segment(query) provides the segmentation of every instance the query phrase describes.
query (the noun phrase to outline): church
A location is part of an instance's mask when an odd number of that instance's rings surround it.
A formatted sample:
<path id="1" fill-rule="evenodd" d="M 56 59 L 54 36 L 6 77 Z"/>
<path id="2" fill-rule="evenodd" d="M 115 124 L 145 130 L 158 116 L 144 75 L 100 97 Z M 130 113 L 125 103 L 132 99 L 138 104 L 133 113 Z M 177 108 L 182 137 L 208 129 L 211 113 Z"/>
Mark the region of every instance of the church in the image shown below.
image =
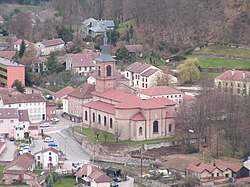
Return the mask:
<path id="1" fill-rule="evenodd" d="M 176 103 L 166 98 L 153 98 L 144 100 L 135 95 L 124 92 L 120 89 L 116 89 L 117 82 L 115 74 L 116 72 L 116 60 L 112 58 L 109 52 L 109 48 L 106 35 L 104 38 L 104 44 L 100 55 L 96 60 L 96 76 L 95 91 L 92 92 L 93 100 L 83 104 L 83 116 L 82 123 L 86 126 L 102 130 L 114 134 L 117 139 L 138 141 L 169 137 L 174 136 L 175 128 L 175 107 Z"/>

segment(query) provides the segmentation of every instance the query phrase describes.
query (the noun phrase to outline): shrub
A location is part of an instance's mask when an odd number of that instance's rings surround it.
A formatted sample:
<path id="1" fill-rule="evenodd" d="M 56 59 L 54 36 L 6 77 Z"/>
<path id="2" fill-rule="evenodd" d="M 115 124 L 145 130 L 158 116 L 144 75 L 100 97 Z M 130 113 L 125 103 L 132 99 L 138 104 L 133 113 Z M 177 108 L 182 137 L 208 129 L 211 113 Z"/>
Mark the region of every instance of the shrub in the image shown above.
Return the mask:
<path id="1" fill-rule="evenodd" d="M 198 148 L 197 148 L 192 145 L 188 145 L 187 149 L 186 147 L 186 152 L 190 154 L 197 153 L 199 152 Z"/>

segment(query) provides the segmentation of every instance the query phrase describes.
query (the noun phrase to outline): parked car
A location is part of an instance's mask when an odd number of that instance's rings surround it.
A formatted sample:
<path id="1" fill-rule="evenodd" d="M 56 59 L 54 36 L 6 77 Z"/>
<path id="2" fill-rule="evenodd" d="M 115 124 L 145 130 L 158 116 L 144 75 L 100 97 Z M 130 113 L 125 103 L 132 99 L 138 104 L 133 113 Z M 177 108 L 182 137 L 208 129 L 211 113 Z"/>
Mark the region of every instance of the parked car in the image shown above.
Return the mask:
<path id="1" fill-rule="evenodd" d="M 49 127 L 49 123 L 43 123 L 39 125 L 41 126 L 39 127 Z"/>
<path id="2" fill-rule="evenodd" d="M 110 184 L 110 187 L 118 187 L 118 184 Z"/>
<path id="3" fill-rule="evenodd" d="M 54 143 L 49 143 L 48 146 L 53 147 L 57 147 L 58 145 Z"/>
<path id="4" fill-rule="evenodd" d="M 121 182 L 122 181 L 120 177 L 116 177 L 112 179 L 116 182 Z"/>
<path id="5" fill-rule="evenodd" d="M 59 119 L 57 118 L 51 118 L 51 121 L 54 122 L 59 122 Z"/>
<path id="6" fill-rule="evenodd" d="M 53 139 L 50 137 L 46 137 L 44 140 L 44 142 L 49 143 L 53 142 Z"/>
<path id="7" fill-rule="evenodd" d="M 10 141 L 14 141 L 15 140 L 14 137 L 10 137 L 9 139 Z"/>

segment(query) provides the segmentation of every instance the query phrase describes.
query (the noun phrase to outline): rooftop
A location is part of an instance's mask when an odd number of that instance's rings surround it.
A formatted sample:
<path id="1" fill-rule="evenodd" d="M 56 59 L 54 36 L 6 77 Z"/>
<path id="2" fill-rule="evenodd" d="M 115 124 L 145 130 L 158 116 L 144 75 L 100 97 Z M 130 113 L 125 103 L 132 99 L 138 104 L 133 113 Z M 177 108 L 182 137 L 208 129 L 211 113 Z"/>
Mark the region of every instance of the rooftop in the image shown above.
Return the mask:
<path id="1" fill-rule="evenodd" d="M 19 118 L 18 112 L 16 108 L 0 108 L 0 119 L 8 119 Z"/>
<path id="2" fill-rule="evenodd" d="M 129 52 L 134 53 L 142 53 L 143 51 L 143 46 L 141 45 L 137 45 L 133 44 L 135 45 L 125 45 L 125 47 Z"/>
<path id="3" fill-rule="evenodd" d="M 89 102 L 83 105 L 84 106 L 95 109 L 101 111 L 111 114 L 115 114 L 115 112 L 114 105 L 100 101 L 92 101 L 90 102 Z"/>
<path id="4" fill-rule="evenodd" d="M 60 38 L 56 38 L 58 39 L 55 39 L 43 41 L 41 43 L 46 47 L 54 46 L 64 44 L 64 41 Z"/>
<path id="5" fill-rule="evenodd" d="M 40 95 L 42 94 L 19 94 L 21 95 L 6 96 L 2 96 L 3 103 L 6 105 L 7 104 L 25 103 L 42 102 L 46 102 L 46 100 Z"/>
<path id="6" fill-rule="evenodd" d="M 95 87 L 93 85 L 85 83 L 86 84 L 84 84 L 81 86 L 80 86 L 76 89 L 70 93 L 69 92 L 68 96 L 75 97 L 81 99 L 85 99 L 92 98 L 92 92 L 96 91 L 95 90 Z"/>
<path id="7" fill-rule="evenodd" d="M 43 149 L 42 150 L 35 153 L 33 154 L 36 155 L 42 153 L 42 154 L 49 151 L 51 152 L 55 152 L 53 153 L 58 154 L 59 151 L 56 149 L 52 147 L 47 147 L 49 148 Z"/>
<path id="8" fill-rule="evenodd" d="M 17 166 L 20 167 L 24 170 L 26 170 L 31 167 L 31 166 L 35 161 L 35 160 L 34 156 L 28 153 L 24 153 L 23 155 L 17 157 L 12 161 L 8 164 L 7 165 L 5 168 L 5 170 L 9 170 L 7 169 L 13 166 Z"/>
<path id="9" fill-rule="evenodd" d="M 153 86 L 151 87 L 140 91 L 139 93 L 142 94 L 150 96 L 156 96 L 167 95 L 178 94 L 182 94 L 184 93 L 174 88 L 167 86 Z"/>
<path id="10" fill-rule="evenodd" d="M 18 110 L 19 116 L 19 121 L 29 121 L 29 119 L 28 110 Z"/>
<path id="11" fill-rule="evenodd" d="M 228 70 L 226 71 L 215 78 L 216 79 L 228 80 L 235 81 L 250 81 L 250 71 L 246 71 L 232 70 Z"/>
<path id="12" fill-rule="evenodd" d="M 136 73 L 140 74 L 141 73 L 151 66 L 152 65 L 138 62 L 134 62 L 134 63 L 125 68 L 125 71 L 130 71 L 128 72 Z"/>
<path id="13" fill-rule="evenodd" d="M 54 97 L 56 98 L 60 98 L 64 97 L 70 93 L 74 90 L 74 88 L 70 86 L 68 86 L 60 90 L 53 94 Z"/>
<path id="14" fill-rule="evenodd" d="M 23 67 L 25 66 L 21 64 L 9 59 L 1 58 L 0 59 L 0 63 L 7 66 L 19 66 Z"/>

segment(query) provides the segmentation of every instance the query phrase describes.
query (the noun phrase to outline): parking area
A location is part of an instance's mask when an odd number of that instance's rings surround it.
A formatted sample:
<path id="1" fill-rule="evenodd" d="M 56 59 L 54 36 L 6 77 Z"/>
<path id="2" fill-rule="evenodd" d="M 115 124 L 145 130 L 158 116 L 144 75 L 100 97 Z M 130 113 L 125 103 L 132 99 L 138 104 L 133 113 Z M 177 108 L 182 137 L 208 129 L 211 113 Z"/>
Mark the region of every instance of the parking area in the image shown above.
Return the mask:
<path id="1" fill-rule="evenodd" d="M 16 150 L 16 144 L 15 146 L 14 141 L 9 141 L 9 139 L 5 139 L 6 144 L 6 148 L 5 149 L 0 156 L 0 161 L 6 162 L 8 161 L 12 161 L 14 158 Z"/>

